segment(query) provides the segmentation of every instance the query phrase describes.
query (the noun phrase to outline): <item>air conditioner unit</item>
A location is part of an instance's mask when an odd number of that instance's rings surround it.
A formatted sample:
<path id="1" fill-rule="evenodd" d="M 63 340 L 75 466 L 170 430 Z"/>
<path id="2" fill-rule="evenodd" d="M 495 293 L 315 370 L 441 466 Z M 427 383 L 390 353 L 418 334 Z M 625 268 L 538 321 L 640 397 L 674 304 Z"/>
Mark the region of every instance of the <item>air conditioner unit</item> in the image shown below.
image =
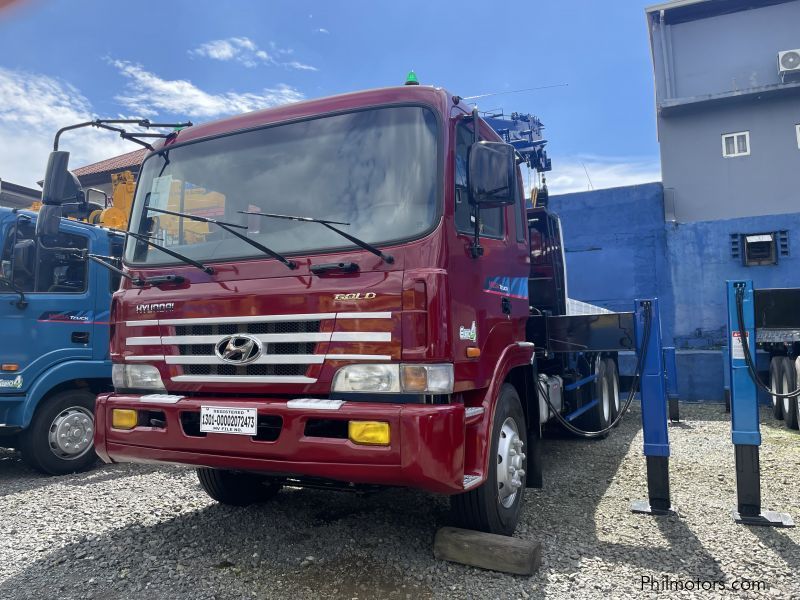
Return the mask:
<path id="1" fill-rule="evenodd" d="M 788 75 L 800 75 L 800 49 L 781 51 L 778 54 L 778 71 L 782 78 Z"/>

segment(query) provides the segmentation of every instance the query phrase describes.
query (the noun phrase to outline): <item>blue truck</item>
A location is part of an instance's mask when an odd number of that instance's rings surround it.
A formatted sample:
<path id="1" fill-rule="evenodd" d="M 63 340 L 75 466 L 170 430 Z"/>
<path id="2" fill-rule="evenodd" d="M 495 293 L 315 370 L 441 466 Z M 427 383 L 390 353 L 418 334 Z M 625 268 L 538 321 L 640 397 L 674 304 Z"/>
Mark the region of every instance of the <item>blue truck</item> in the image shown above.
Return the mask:
<path id="1" fill-rule="evenodd" d="M 44 240 L 36 238 L 37 212 L 0 207 L 0 377 L 0 447 L 17 448 L 31 467 L 48 474 L 62 474 L 89 469 L 96 461 L 93 445 L 94 423 L 93 414 L 96 394 L 112 389 L 109 350 L 109 312 L 112 294 L 120 284 L 117 274 L 85 258 L 88 253 L 112 257 L 120 256 L 124 238 L 105 228 L 62 217 L 57 231 Z"/>

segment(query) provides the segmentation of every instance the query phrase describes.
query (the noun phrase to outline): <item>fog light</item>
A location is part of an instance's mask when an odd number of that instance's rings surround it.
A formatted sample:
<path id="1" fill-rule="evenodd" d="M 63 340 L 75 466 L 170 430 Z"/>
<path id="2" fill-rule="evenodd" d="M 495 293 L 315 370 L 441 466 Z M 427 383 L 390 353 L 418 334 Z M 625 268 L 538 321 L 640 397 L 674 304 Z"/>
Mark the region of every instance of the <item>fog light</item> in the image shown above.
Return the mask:
<path id="1" fill-rule="evenodd" d="M 116 429 L 130 430 L 136 426 L 138 421 L 138 415 L 136 410 L 128 409 L 112 409 L 112 427 Z"/>
<path id="2" fill-rule="evenodd" d="M 351 441 L 357 444 L 374 445 L 382 445 L 387 446 L 390 442 L 390 432 L 389 423 L 385 422 L 369 421 L 349 421 L 348 426 L 348 436 Z"/>

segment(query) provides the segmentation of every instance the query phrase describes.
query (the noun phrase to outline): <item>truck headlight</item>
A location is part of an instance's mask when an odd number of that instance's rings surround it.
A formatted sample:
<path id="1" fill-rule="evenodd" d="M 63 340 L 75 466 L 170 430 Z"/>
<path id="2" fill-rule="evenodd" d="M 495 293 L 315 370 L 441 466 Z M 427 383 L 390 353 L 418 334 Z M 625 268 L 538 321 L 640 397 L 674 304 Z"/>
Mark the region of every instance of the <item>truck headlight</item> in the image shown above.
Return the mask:
<path id="1" fill-rule="evenodd" d="M 112 381 L 115 389 L 120 390 L 137 390 L 135 389 L 164 391 L 165 389 L 159 372 L 157 368 L 151 365 L 141 364 L 114 364 L 112 370 Z"/>
<path id="2" fill-rule="evenodd" d="M 336 392 L 375 393 L 411 393 L 450 394 L 453 390 L 454 377 L 452 364 L 424 365 L 390 364 L 355 364 L 340 368 L 336 373 L 333 380 L 332 391 Z"/>

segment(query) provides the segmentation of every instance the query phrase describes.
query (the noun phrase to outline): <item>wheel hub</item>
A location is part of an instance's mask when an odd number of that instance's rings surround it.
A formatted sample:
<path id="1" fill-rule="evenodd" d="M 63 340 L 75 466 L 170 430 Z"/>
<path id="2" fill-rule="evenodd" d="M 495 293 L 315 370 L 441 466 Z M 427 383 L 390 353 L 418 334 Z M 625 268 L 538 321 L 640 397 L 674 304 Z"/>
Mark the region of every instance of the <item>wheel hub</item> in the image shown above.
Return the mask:
<path id="1" fill-rule="evenodd" d="M 70 407 L 59 413 L 52 422 L 49 431 L 48 440 L 51 451 L 59 458 L 69 460 L 79 458 L 91 449 L 93 440 L 93 417 L 90 411 L 83 407 Z"/>
<path id="2" fill-rule="evenodd" d="M 516 422 L 512 417 L 508 417 L 501 428 L 497 454 L 497 477 L 498 495 L 500 503 L 507 508 L 514 503 L 519 489 L 523 486 L 525 474 L 523 467 L 526 455 L 523 453 L 524 443 L 520 437 Z"/>

